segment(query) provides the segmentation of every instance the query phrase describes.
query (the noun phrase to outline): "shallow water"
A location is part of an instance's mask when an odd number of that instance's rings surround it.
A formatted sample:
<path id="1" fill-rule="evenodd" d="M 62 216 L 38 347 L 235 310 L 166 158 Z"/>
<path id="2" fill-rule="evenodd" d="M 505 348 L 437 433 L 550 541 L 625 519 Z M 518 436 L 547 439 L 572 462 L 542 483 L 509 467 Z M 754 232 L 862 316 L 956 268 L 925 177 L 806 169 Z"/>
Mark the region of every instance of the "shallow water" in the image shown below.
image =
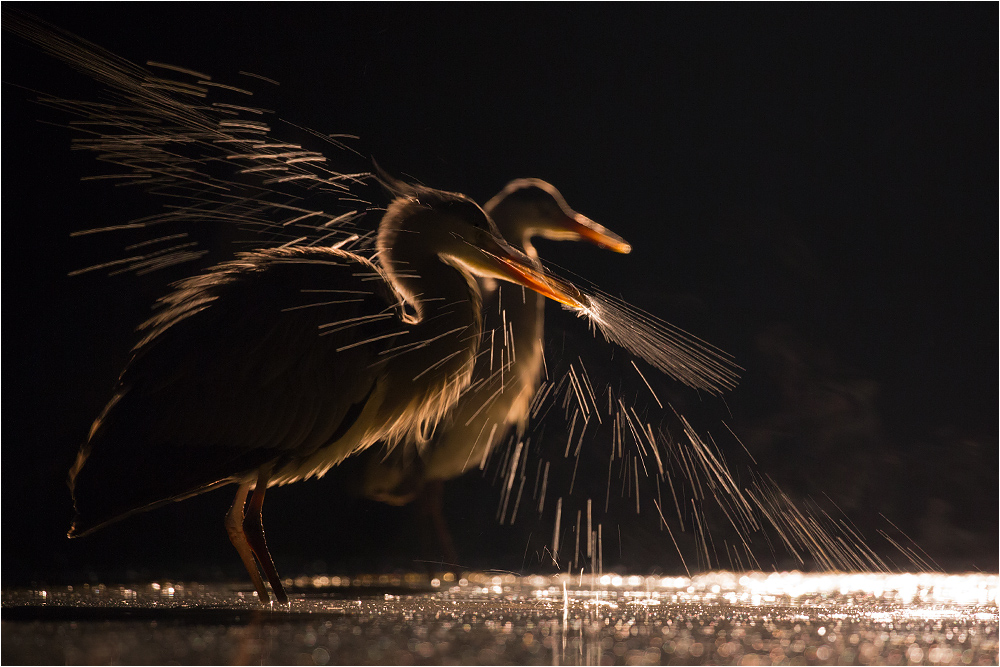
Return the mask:
<path id="1" fill-rule="evenodd" d="M 213 584 L 161 582 L 132 587 L 90 586 L 43 590 L 4 590 L 2 600 L 2 664 L 572 664 L 947 664 L 970 665 L 997 664 L 998 594 L 1000 579 L 997 575 L 736 573 L 718 572 L 688 578 L 531 576 L 485 573 L 443 574 L 433 580 L 424 574 L 355 577 L 303 577 L 287 581 L 292 601 L 288 607 L 262 606 L 245 587 Z"/>

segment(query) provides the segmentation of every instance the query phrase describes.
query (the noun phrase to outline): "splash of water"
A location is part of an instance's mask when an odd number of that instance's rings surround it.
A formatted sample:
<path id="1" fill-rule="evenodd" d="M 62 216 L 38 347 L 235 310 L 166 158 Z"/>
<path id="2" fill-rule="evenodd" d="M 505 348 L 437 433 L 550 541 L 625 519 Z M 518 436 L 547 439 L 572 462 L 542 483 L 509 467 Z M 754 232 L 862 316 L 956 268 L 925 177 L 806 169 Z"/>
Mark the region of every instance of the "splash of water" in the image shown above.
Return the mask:
<path id="1" fill-rule="evenodd" d="M 589 303 L 587 307 L 577 309 L 577 314 L 585 318 L 600 331 L 606 340 L 623 348 L 669 376 L 695 389 L 717 394 L 737 386 L 739 368 L 728 354 L 676 327 L 619 299 L 595 289 L 583 290 Z"/>

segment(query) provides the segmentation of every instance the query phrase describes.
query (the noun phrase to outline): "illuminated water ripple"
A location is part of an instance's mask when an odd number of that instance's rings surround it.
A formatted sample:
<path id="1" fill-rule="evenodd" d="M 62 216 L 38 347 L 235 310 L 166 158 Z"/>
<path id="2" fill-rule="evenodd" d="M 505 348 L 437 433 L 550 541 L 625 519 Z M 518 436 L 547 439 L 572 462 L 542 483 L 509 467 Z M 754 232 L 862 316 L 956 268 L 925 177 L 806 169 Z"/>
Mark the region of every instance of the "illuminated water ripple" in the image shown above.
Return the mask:
<path id="1" fill-rule="evenodd" d="M 162 663 L 195 664 L 727 664 L 750 665 L 817 664 L 926 664 L 997 665 L 998 597 L 1000 578 L 995 574 L 828 574 L 715 572 L 692 577 L 584 576 L 522 576 L 491 573 L 330 576 L 301 577 L 285 580 L 294 600 L 288 608 L 261 608 L 247 587 L 168 582 L 131 586 L 92 586 L 3 591 L 2 662 L 6 664 L 139 664 Z"/>

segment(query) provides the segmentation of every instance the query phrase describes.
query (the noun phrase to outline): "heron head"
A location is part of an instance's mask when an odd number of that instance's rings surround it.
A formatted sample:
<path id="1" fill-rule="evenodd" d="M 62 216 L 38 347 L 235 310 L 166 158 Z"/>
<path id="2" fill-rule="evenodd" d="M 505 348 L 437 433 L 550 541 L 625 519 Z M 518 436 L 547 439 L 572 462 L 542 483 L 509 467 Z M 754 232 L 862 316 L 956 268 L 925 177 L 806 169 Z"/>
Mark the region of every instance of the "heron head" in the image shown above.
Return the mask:
<path id="1" fill-rule="evenodd" d="M 565 305 L 575 308 L 586 307 L 583 296 L 572 284 L 545 273 L 530 257 L 506 243 L 491 217 L 471 199 L 463 195 L 417 186 L 413 186 L 398 196 L 388 208 L 379 233 L 378 247 L 383 256 L 419 273 L 421 262 L 434 257 L 466 273 L 482 278 L 492 278 L 518 284 Z"/>
<path id="2" fill-rule="evenodd" d="M 554 186 L 540 179 L 518 179 L 511 182 L 484 206 L 494 219 L 504 237 L 514 242 L 525 243 L 534 235 L 553 240 L 585 240 L 601 247 L 620 253 L 629 253 L 632 247 L 618 235 L 569 207 L 562 195 Z"/>

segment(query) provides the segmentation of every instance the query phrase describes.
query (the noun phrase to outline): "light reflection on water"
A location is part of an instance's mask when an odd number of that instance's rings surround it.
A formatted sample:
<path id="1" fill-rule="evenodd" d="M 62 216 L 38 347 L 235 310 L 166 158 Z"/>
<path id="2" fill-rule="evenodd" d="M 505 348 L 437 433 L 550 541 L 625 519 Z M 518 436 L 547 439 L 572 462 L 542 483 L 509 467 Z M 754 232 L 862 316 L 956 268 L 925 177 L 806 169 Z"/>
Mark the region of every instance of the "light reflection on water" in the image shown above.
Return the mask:
<path id="1" fill-rule="evenodd" d="M 582 576 L 517 576 L 503 573 L 461 573 L 303 577 L 287 580 L 293 602 L 288 608 L 259 606 L 254 593 L 233 586 L 167 582 L 128 586 L 90 586 L 42 590 L 12 590 L 3 592 L 2 663 L 73 663 L 448 664 L 934 664 L 997 664 L 998 575 L 737 573 L 717 572 L 690 577 Z"/>

